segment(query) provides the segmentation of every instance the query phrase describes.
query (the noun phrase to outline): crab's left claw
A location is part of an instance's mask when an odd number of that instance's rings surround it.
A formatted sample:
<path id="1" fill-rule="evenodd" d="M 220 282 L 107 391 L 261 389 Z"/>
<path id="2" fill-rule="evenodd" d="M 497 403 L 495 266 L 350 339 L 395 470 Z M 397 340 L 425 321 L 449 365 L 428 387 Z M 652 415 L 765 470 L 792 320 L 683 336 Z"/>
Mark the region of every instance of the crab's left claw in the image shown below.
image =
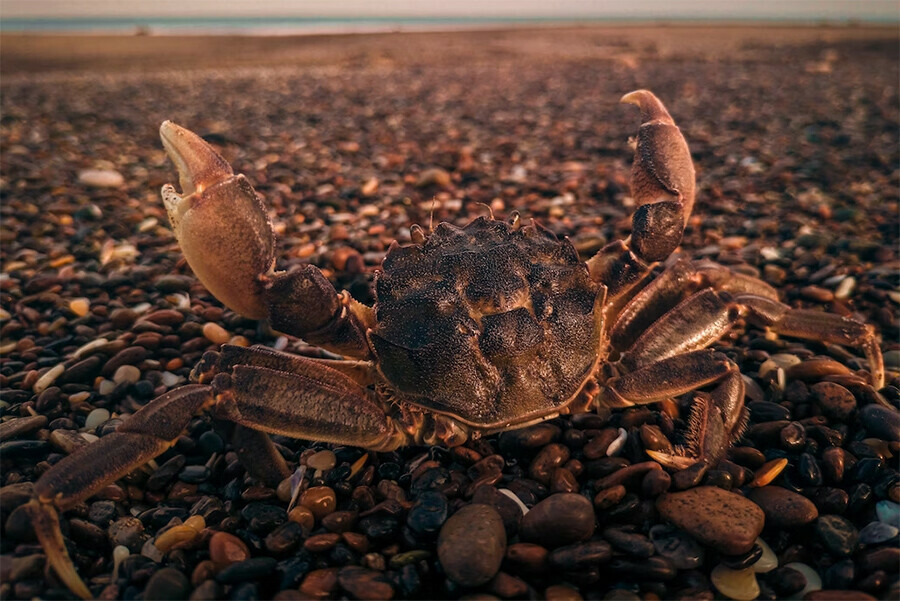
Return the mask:
<path id="1" fill-rule="evenodd" d="M 177 239 L 185 256 L 193 271 L 210 292 L 224 304 L 241 315 L 257 319 L 266 317 L 268 313 L 264 297 L 264 276 L 270 272 L 274 261 L 274 232 L 266 211 L 252 186 L 243 175 L 234 175 L 231 167 L 213 148 L 198 135 L 170 121 L 164 121 L 160 128 L 160 136 L 167 153 L 179 171 L 182 196 L 169 183 L 162 188 L 162 196 Z"/>

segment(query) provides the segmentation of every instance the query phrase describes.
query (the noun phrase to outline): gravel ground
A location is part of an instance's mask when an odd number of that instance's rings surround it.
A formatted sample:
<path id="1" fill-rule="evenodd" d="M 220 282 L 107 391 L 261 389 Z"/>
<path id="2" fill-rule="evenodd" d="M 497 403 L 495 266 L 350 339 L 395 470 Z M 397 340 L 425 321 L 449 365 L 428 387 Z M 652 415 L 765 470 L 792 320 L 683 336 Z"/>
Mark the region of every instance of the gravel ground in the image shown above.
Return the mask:
<path id="1" fill-rule="evenodd" d="M 627 236 L 630 211 L 627 180 L 638 116 L 616 102 L 624 92 L 645 86 L 661 97 L 684 132 L 697 165 L 698 197 L 681 252 L 718 261 L 772 283 L 792 306 L 822 309 L 873 323 L 882 335 L 889 384 L 878 391 L 866 382 L 859 350 L 771 337 L 756 329 L 740 329 L 716 346 L 738 362 L 748 382 L 749 428 L 722 463 L 668 474 L 643 452 L 677 439 L 686 409 L 674 403 L 552 422 L 471 442 L 459 449 L 413 448 L 382 454 L 274 437 L 290 467 L 307 466 L 298 504 L 290 509 L 291 481 L 270 488 L 252 480 L 237 461 L 228 424 L 197 417 L 170 451 L 63 515 L 63 530 L 75 563 L 96 596 L 127 599 L 466 598 L 637 599 L 680 598 L 898 598 L 900 346 L 897 333 L 900 304 L 897 33 L 806 29 L 804 36 L 754 37 L 751 30 L 704 31 L 668 29 L 651 34 L 603 36 L 589 30 L 497 33 L 504 46 L 472 33 L 443 36 L 422 55 L 390 56 L 391 37 L 353 37 L 354 54 L 308 66 L 271 58 L 233 69 L 209 69 L 210 57 L 154 70 L 152 55 L 142 55 L 140 75 L 102 68 L 83 58 L 70 73 L 5 57 L 0 95 L 0 260 L 0 518 L 0 598 L 69 597 L 55 579 L 20 507 L 40 473 L 96 436 L 104 436 L 152 398 L 183 383 L 202 354 L 224 342 L 265 345 L 317 357 L 321 352 L 224 309 L 192 276 L 170 231 L 158 190 L 176 177 L 155 132 L 169 118 L 200 133 L 257 186 L 277 226 L 279 269 L 312 262 L 360 301 L 372 303 L 372 278 L 391 240 L 409 241 L 409 225 L 521 212 L 571 240 L 586 259 L 606 242 Z M 326 56 L 332 37 L 313 48 Z M 23 63 L 47 69 L 26 74 Z"/>

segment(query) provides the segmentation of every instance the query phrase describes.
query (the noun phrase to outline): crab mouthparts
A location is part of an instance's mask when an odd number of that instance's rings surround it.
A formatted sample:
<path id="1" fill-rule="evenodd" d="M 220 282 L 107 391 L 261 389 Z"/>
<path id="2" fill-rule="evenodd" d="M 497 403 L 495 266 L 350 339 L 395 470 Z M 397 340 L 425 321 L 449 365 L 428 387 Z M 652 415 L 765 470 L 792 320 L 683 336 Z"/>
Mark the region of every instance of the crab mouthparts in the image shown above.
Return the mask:
<path id="1" fill-rule="evenodd" d="M 164 121 L 160 127 L 160 137 L 167 154 L 177 168 L 183 196 L 188 196 L 196 192 L 201 192 L 209 186 L 233 176 L 233 171 L 229 164 L 199 136 L 188 130 L 170 121 Z"/>

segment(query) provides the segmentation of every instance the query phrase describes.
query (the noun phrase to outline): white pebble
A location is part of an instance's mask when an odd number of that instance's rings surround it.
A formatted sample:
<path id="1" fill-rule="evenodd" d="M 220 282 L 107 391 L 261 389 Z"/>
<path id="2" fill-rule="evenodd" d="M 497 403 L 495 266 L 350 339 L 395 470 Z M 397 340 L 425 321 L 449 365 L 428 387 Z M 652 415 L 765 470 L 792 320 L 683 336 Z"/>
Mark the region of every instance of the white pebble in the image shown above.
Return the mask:
<path id="1" fill-rule="evenodd" d="M 798 562 L 793 562 L 785 565 L 785 567 L 791 568 L 803 574 L 806 580 L 806 586 L 799 592 L 795 594 L 796 598 L 801 599 L 809 592 L 814 591 L 821 590 L 823 585 L 821 578 L 817 572 L 813 568 L 806 564 Z"/>
<path id="2" fill-rule="evenodd" d="M 65 371 L 65 364 L 60 363 L 49 370 L 36 381 L 33 387 L 33 392 L 38 394 L 42 392 L 54 383 L 57 378 Z"/>
<path id="3" fill-rule="evenodd" d="M 154 217 L 150 217 L 143 220 L 138 226 L 138 231 L 142 233 L 146 232 L 152 229 L 158 225 L 158 220 Z"/>
<path id="4" fill-rule="evenodd" d="M 149 303 L 145 302 L 146 303 L 140 303 L 131 308 L 135 313 L 139 315 L 149 310 L 153 306 Z"/>
<path id="5" fill-rule="evenodd" d="M 619 428 L 617 437 L 609 446 L 607 450 L 607 456 L 611 457 L 616 456 L 621 452 L 624 447 L 625 443 L 627 439 L 627 431 L 623 428 Z"/>
<path id="6" fill-rule="evenodd" d="M 111 380 L 102 379 L 98 386 L 98 393 L 101 395 L 107 395 L 112 393 L 116 386 L 116 383 Z"/>
<path id="7" fill-rule="evenodd" d="M 72 355 L 72 359 L 76 359 L 83 356 L 94 349 L 105 345 L 109 343 L 108 339 L 104 338 L 98 338 L 87 343 L 77 349 Z"/>
<path id="8" fill-rule="evenodd" d="M 126 383 L 136 383 L 140 378 L 141 372 L 137 367 L 130 365 L 121 365 L 115 372 L 113 376 L 113 381 L 117 384 Z"/>
<path id="9" fill-rule="evenodd" d="M 336 464 L 336 456 L 331 450 L 323 450 L 308 457 L 307 462 L 308 467 L 318 470 L 331 470 Z"/>
<path id="10" fill-rule="evenodd" d="M 737 570 L 729 568 L 723 564 L 719 564 L 711 571 L 710 580 L 717 590 L 725 596 L 736 601 L 751 601 L 759 596 L 760 590 L 756 576 L 752 568 Z"/>
<path id="11" fill-rule="evenodd" d="M 528 513 L 529 510 L 517 495 L 513 491 L 503 488 L 505 489 L 498 489 L 500 493 L 504 494 L 515 502 L 519 507 L 524 515 Z"/>
<path id="12" fill-rule="evenodd" d="M 760 573 L 766 573 L 778 567 L 778 560 L 776 555 L 769 545 L 765 541 L 758 537 L 755 543 L 759 544 L 763 552 L 760 558 L 752 567 L 755 572 Z"/>
<path id="13" fill-rule="evenodd" d="M 99 437 L 95 435 L 88 432 L 80 432 L 79 434 L 86 442 L 91 443 L 95 442 L 100 439 L 99 438 Z"/>
<path id="14" fill-rule="evenodd" d="M 164 371 L 161 376 L 161 380 L 162 384 L 168 388 L 173 387 L 185 381 L 185 378 L 168 371 Z"/>
<path id="15" fill-rule="evenodd" d="M 112 577 L 113 581 L 118 580 L 118 570 L 122 561 L 130 555 L 130 552 L 128 548 L 122 545 L 118 545 L 113 550 L 113 573 Z"/>
<path id="16" fill-rule="evenodd" d="M 856 286 L 856 279 L 852 276 L 848 276 L 840 282 L 834 294 L 836 299 L 845 299 L 850 297 Z"/>
<path id="17" fill-rule="evenodd" d="M 79 172 L 78 177 L 79 183 L 93 187 L 110 187 L 114 188 L 122 186 L 124 182 L 124 177 L 119 172 L 109 169 L 88 169 Z"/>
<path id="18" fill-rule="evenodd" d="M 108 410 L 101 408 L 97 408 L 90 412 L 87 417 L 85 423 L 85 427 L 87 430 L 91 430 L 110 419 L 110 413 Z"/>

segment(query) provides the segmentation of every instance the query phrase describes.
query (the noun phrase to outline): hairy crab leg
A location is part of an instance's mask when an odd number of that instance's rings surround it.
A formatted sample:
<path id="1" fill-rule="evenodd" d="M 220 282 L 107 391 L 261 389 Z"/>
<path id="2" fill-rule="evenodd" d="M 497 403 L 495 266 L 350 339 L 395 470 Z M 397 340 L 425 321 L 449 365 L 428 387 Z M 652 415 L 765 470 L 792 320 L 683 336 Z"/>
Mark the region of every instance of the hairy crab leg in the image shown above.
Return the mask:
<path id="1" fill-rule="evenodd" d="M 609 289 L 609 301 L 615 305 L 648 274 L 653 264 L 668 257 L 681 242 L 684 228 L 693 206 L 695 190 L 695 173 L 689 149 L 679 129 L 661 101 L 648 90 L 640 90 L 624 95 L 620 102 L 637 105 L 641 112 L 642 125 L 639 130 L 631 180 L 632 194 L 638 207 L 632 218 L 632 233 L 629 239 L 607 245 L 587 262 L 593 279 L 604 283 Z"/>
<path id="2" fill-rule="evenodd" d="M 746 420 L 746 411 L 743 407 L 744 385 L 738 366 L 722 353 L 707 349 L 690 352 L 661 360 L 606 382 L 598 398 L 598 403 L 615 407 L 656 402 L 699 389 L 712 384 L 718 384 L 710 393 L 699 393 L 694 396 L 690 415 L 688 448 L 673 453 L 648 452 L 656 461 L 668 467 L 684 469 L 698 460 L 717 462 L 742 431 Z"/>
<path id="3" fill-rule="evenodd" d="M 371 357 L 364 333 L 372 320 L 370 309 L 337 292 L 317 268 L 308 265 L 287 273 L 274 271 L 275 239 L 273 228 L 262 202 L 253 187 L 243 175 L 235 175 L 230 165 L 203 138 L 167 120 L 160 126 L 160 135 L 167 153 L 178 169 L 182 190 L 180 196 L 170 184 L 163 187 L 162 194 L 174 231 L 184 255 L 195 274 L 211 293 L 224 304 L 241 315 L 256 319 L 268 318 L 275 328 L 341 354 L 364 359 Z"/>

